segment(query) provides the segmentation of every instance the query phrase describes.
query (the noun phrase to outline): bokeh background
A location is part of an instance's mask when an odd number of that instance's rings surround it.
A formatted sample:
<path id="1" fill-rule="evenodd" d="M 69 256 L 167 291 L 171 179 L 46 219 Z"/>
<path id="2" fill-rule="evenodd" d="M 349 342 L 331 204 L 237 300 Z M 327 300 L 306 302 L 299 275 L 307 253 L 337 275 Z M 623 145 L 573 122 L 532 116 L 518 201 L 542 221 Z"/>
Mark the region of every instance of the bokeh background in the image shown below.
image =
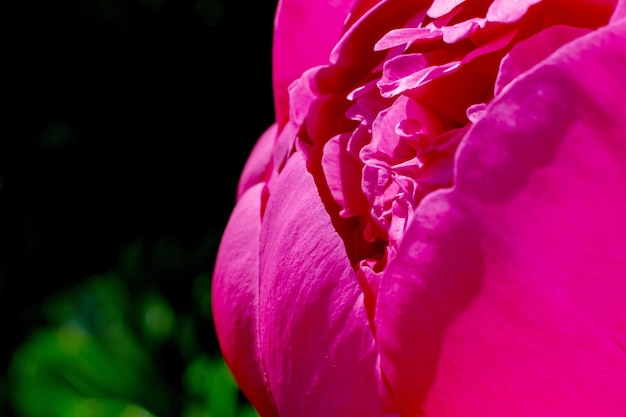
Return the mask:
<path id="1" fill-rule="evenodd" d="M 256 139 L 274 120 L 271 85 L 271 40 L 276 0 L 65 0 L 10 3 L 4 11 L 3 97 L 6 107 L 0 147 L 0 417 L 231 417 L 256 415 L 239 391 L 220 355 L 211 316 L 209 283 L 219 240 L 233 206 L 238 175 Z"/>

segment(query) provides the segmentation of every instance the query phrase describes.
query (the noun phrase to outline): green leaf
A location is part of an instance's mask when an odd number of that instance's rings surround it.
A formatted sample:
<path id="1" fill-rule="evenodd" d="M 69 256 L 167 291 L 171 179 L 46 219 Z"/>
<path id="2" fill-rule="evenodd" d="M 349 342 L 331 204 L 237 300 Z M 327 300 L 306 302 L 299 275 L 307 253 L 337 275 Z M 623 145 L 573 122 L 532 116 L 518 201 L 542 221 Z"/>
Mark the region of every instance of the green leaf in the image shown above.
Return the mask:
<path id="1" fill-rule="evenodd" d="M 10 366 L 9 381 L 11 385 L 14 405 L 24 417 L 53 416 L 72 416 L 74 408 L 84 400 L 94 398 L 113 401 L 109 404 L 136 405 L 135 409 L 144 407 L 158 414 L 166 413 L 171 407 L 165 388 L 152 369 L 146 368 L 143 362 L 135 361 L 133 357 L 120 355 L 110 349 L 99 340 L 77 328 L 63 328 L 54 330 L 41 330 L 33 334 L 31 338 L 17 350 L 12 358 Z"/>

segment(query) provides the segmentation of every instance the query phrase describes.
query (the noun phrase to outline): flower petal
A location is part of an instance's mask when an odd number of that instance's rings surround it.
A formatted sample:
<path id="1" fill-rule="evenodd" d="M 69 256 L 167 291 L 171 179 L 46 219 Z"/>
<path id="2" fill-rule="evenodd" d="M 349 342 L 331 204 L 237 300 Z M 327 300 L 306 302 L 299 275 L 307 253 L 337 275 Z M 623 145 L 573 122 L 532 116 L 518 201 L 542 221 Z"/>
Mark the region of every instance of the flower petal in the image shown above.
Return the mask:
<path id="1" fill-rule="evenodd" d="M 560 47 L 570 42 L 579 37 L 592 31 L 586 28 L 577 28 L 563 25 L 559 25 L 544 29 L 535 35 L 516 44 L 507 55 L 503 58 L 495 85 L 494 90 L 494 95 L 498 95 L 509 83 L 515 80 L 521 75 L 550 55 Z"/>
<path id="2" fill-rule="evenodd" d="M 335 231 L 301 155 L 296 153 L 290 158 L 273 187 L 266 209 L 261 237 L 261 249 L 263 256 L 260 261 L 261 278 L 260 301 L 261 346 L 268 372 L 269 381 L 281 417 L 334 416 L 379 416 L 381 403 L 378 388 L 379 375 L 376 365 L 377 357 L 373 338 L 363 304 L 363 297 L 353 269 L 348 261 L 343 243 Z"/>
<path id="3" fill-rule="evenodd" d="M 518 0 L 514 1 L 506 0 L 494 0 L 490 6 L 486 18 L 489 22 L 510 23 L 517 21 L 523 17 L 531 6 L 542 1 L 543 0 Z"/>
<path id="4" fill-rule="evenodd" d="M 626 17 L 626 0 L 619 0 L 616 5 L 615 10 L 611 18 L 611 21 L 615 21 L 622 18 Z"/>
<path id="5" fill-rule="evenodd" d="M 330 191 L 334 199 L 342 208 L 339 215 L 346 218 L 357 215 L 361 215 L 367 213 L 369 209 L 368 203 L 361 190 L 360 178 L 360 174 L 362 167 L 356 160 L 349 155 L 347 150 L 348 135 L 338 135 L 330 140 L 326 143 L 322 160 L 322 165 Z"/>
<path id="6" fill-rule="evenodd" d="M 306 0 L 279 0 L 275 18 L 273 40 L 273 82 L 276 120 L 280 125 L 288 115 L 288 86 L 295 80 L 307 69 L 319 65 L 328 64 L 330 52 L 342 35 L 344 22 L 355 0 L 336 0 L 325 2 L 313 2 Z"/>
<path id="7" fill-rule="evenodd" d="M 274 123 L 264 131 L 255 144 L 245 164 L 240 177 L 237 190 L 237 199 L 250 187 L 262 181 L 266 181 L 276 139 L 277 131 L 277 125 Z"/>
<path id="8" fill-rule="evenodd" d="M 441 17 L 445 15 L 461 4 L 467 0 L 434 0 L 427 12 L 428 16 L 432 18 L 437 18 Z"/>
<path id="9" fill-rule="evenodd" d="M 260 354 L 258 337 L 259 239 L 262 194 L 264 189 L 264 183 L 259 183 L 246 191 L 237 202 L 224 232 L 216 259 L 212 282 L 212 305 L 214 322 L 222 354 L 240 388 L 257 411 L 264 417 L 278 416 L 264 376 L 264 370 Z"/>
<path id="10" fill-rule="evenodd" d="M 455 188 L 430 194 L 421 205 L 381 283 L 377 308 L 376 327 L 383 375 L 404 416 L 470 417 L 479 416 L 535 417 L 584 416 L 623 417 L 626 410 L 626 279 L 626 216 L 626 77 L 626 22 L 622 21 L 571 42 L 523 77 L 489 105 L 483 118 L 471 128 L 458 150 Z"/>

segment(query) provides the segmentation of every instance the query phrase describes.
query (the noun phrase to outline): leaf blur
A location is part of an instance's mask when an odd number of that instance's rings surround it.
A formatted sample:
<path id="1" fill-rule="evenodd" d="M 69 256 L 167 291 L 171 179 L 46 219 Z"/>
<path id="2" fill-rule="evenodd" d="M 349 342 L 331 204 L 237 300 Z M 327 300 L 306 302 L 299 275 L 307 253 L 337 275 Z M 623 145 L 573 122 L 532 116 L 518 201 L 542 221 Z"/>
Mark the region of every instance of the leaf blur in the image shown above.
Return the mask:
<path id="1" fill-rule="evenodd" d="M 220 355 L 211 320 L 210 279 L 218 241 L 233 205 L 238 176 L 255 139 L 274 120 L 271 93 L 271 33 L 275 1 L 183 0 L 63 0 L 59 2 L 12 2 L 9 27 L 11 41 L 7 51 L 9 112 L 0 144 L 0 324 L 0 417 L 177 417 L 251 417 L 257 415 L 238 389 Z M 223 124 L 242 112 L 224 104 L 225 97 L 242 97 L 253 112 L 234 127 Z M 245 86 L 233 74 L 243 68 L 247 73 Z M 240 48 L 241 26 L 252 35 Z M 224 138 L 224 128 L 236 128 L 231 137 Z"/>

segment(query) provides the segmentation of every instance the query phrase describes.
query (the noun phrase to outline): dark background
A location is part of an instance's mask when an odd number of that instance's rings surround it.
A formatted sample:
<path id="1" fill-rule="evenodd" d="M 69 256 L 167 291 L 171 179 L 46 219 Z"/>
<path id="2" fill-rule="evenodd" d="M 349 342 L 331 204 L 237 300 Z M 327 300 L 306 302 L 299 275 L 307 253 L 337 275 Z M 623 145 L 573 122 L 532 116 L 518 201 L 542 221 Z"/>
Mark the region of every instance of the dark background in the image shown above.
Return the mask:
<path id="1" fill-rule="evenodd" d="M 175 316 L 191 317 L 200 348 L 214 357 L 218 352 L 205 294 L 195 306 L 199 292 L 209 292 L 210 276 L 219 238 L 234 204 L 238 175 L 257 137 L 273 122 L 271 79 L 271 40 L 276 0 L 65 0 L 61 1 L 17 2 L 3 15 L 8 29 L 3 57 L 6 122 L 0 144 L 0 334 L 0 375 L 9 375 L 0 382 L 0 417 L 18 415 L 12 402 L 16 389 L 9 370 L 12 355 L 38 329 L 54 326 L 43 307 L 49 300 L 82 287 L 92 277 L 113 272 L 123 282 L 132 300 L 140 299 L 144 292 L 157 293 Z M 164 337 L 158 348 L 148 349 L 166 379 L 176 387 L 188 361 L 178 344 Z M 180 394 L 172 415 L 179 415 L 185 401 Z M 138 327 L 136 318 L 130 313 L 128 327 Z M 131 307 L 141 309 L 142 303 L 131 301 Z"/>

